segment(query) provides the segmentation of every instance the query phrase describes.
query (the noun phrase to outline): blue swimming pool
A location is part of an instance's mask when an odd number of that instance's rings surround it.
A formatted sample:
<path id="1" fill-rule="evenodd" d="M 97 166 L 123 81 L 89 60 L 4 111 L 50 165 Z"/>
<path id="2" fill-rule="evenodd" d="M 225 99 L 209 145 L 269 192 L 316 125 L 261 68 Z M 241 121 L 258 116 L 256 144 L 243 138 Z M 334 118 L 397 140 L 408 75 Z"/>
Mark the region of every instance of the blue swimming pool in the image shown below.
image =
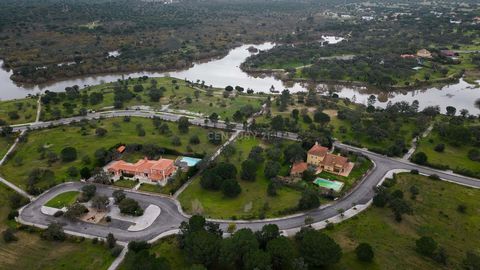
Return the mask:
<path id="1" fill-rule="evenodd" d="M 183 162 L 187 163 L 188 166 L 191 167 L 195 166 L 197 164 L 201 161 L 201 159 L 189 157 L 181 157 L 180 161 Z"/>

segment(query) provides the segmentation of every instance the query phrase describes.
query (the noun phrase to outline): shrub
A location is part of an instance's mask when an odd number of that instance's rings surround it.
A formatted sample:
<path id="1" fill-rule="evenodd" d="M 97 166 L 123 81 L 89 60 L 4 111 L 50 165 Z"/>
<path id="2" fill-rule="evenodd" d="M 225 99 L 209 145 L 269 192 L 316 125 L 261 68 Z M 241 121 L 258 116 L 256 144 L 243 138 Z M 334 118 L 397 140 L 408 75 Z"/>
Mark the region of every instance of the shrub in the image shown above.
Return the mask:
<path id="1" fill-rule="evenodd" d="M 432 257 L 435 252 L 437 248 L 437 244 L 435 240 L 433 238 L 424 236 L 417 240 L 416 241 L 416 251 L 425 256 Z"/>
<path id="2" fill-rule="evenodd" d="M 457 210 L 458 212 L 463 214 L 466 213 L 467 207 L 465 204 L 461 204 L 457 206 Z"/>
<path id="3" fill-rule="evenodd" d="M 429 176 L 430 179 L 435 180 L 440 180 L 440 177 L 438 175 L 434 174 L 433 174 Z"/>
<path id="4" fill-rule="evenodd" d="M 237 181 L 233 179 L 226 179 L 228 180 L 224 180 L 221 185 L 221 189 L 224 195 L 231 198 L 238 196 L 241 192 L 241 188 Z"/>
<path id="5" fill-rule="evenodd" d="M 61 160 L 64 162 L 71 162 L 77 159 L 77 150 L 73 147 L 66 147 L 61 150 Z"/>
<path id="6" fill-rule="evenodd" d="M 53 216 L 56 217 L 60 217 L 64 215 L 64 212 L 60 210 L 58 211 L 56 211 Z"/>
<path id="7" fill-rule="evenodd" d="M 441 143 L 443 144 L 439 144 L 434 147 L 434 150 L 437 152 L 444 152 L 445 148 L 445 144 Z"/>
<path id="8" fill-rule="evenodd" d="M 66 238 L 66 236 L 61 225 L 58 223 L 51 223 L 47 228 L 46 230 L 42 232 L 41 237 L 46 240 L 53 241 L 64 241 Z"/>
<path id="9" fill-rule="evenodd" d="M 5 243 L 9 243 L 15 241 L 19 240 L 18 239 L 15 235 L 14 232 L 14 230 L 10 228 L 7 228 L 6 230 L 2 232 L 2 237 L 5 242 Z"/>
<path id="10" fill-rule="evenodd" d="M 111 250 L 111 255 L 114 257 L 118 257 L 121 253 L 123 249 L 123 247 L 116 245 L 118 246 L 113 247 Z"/>
<path id="11" fill-rule="evenodd" d="M 418 164 L 422 165 L 427 164 L 428 159 L 427 155 L 423 152 L 420 152 L 416 153 L 412 156 L 411 161 Z"/>
<path id="12" fill-rule="evenodd" d="M 135 216 L 139 216 L 143 215 L 143 210 L 138 203 L 138 202 L 130 198 L 125 198 L 118 204 L 121 213 Z"/>
<path id="13" fill-rule="evenodd" d="M 367 262 L 371 262 L 372 261 L 374 257 L 374 253 L 372 247 L 367 243 L 361 243 L 356 247 L 355 251 L 357 258 L 361 261 Z"/>
<path id="14" fill-rule="evenodd" d="M 301 210 L 305 210 L 319 207 L 320 206 L 320 202 L 319 198 L 316 193 L 316 192 L 309 190 L 307 190 L 303 192 L 298 204 L 298 209 Z"/>
<path id="15" fill-rule="evenodd" d="M 410 173 L 414 175 L 418 175 L 419 173 L 420 172 L 416 169 L 412 169 Z"/>
<path id="16" fill-rule="evenodd" d="M 9 219 L 7 220 L 12 220 L 16 218 L 16 216 L 17 218 L 19 214 L 17 210 L 11 209 L 9 213 L 7 218 Z"/>

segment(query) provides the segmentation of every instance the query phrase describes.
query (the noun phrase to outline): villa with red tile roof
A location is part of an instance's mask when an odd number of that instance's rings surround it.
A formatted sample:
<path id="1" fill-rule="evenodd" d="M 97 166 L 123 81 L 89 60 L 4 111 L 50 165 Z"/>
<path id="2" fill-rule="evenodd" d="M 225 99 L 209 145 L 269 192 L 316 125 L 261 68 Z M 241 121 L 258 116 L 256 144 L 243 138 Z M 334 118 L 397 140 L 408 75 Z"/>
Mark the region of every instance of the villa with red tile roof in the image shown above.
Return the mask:
<path id="1" fill-rule="evenodd" d="M 112 163 L 106 166 L 105 170 L 110 173 L 113 177 L 118 179 L 122 176 L 129 178 L 137 178 L 141 181 L 148 182 L 156 182 L 160 184 L 166 184 L 166 179 L 171 176 L 176 172 L 177 168 L 174 164 L 174 160 L 161 158 L 158 160 L 149 160 L 146 158 L 140 160 L 135 163 L 129 163 L 122 160 L 112 162 Z"/>
<path id="2" fill-rule="evenodd" d="M 293 165 L 291 170 L 290 175 L 295 177 L 301 175 L 309 166 L 316 168 L 316 172 L 317 174 L 323 171 L 347 177 L 350 173 L 353 168 L 353 163 L 349 162 L 347 158 L 342 156 L 330 153 L 328 148 L 315 143 L 315 144 L 307 153 L 307 162 L 297 163 Z"/>

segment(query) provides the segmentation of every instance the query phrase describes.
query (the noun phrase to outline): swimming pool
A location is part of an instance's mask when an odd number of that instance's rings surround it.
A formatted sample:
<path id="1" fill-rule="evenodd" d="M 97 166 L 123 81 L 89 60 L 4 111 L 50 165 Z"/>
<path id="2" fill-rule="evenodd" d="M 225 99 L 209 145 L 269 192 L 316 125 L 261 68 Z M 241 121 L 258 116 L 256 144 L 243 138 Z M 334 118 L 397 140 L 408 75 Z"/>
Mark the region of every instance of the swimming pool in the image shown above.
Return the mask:
<path id="1" fill-rule="evenodd" d="M 199 163 L 201 160 L 201 159 L 189 157 L 181 157 L 180 162 L 184 162 L 186 163 L 188 167 L 192 167 Z"/>
<path id="2" fill-rule="evenodd" d="M 326 179 L 320 178 L 318 178 L 314 180 L 314 183 L 320 187 L 328 189 L 331 189 L 337 192 L 338 192 L 343 188 L 344 184 L 343 182 L 335 181 L 331 181 Z"/>

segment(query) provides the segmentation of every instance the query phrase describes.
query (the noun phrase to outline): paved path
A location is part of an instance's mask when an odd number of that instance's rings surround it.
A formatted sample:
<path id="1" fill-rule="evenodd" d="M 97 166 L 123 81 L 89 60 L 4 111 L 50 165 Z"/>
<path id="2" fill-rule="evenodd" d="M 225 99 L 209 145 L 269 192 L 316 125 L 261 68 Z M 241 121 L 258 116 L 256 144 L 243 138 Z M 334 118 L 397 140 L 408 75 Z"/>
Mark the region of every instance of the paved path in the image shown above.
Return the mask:
<path id="1" fill-rule="evenodd" d="M 408 161 L 414 153 L 416 150 L 418 146 L 418 140 L 420 139 L 417 135 L 412 141 L 412 145 L 410 149 L 408 151 L 403 157 L 403 159 Z M 434 125 L 433 123 L 421 134 L 422 138 L 426 138 L 433 129 Z"/>
<path id="2" fill-rule="evenodd" d="M 480 188 L 480 180 L 455 174 L 417 165 L 401 159 L 391 158 L 362 149 L 339 143 L 334 143 L 334 147 L 362 154 L 374 161 L 375 166 L 349 194 L 330 204 L 307 212 L 281 218 L 249 221 L 229 220 L 210 220 L 219 224 L 224 231 L 231 222 L 237 223 L 237 228 L 250 228 L 257 231 L 266 224 L 274 223 L 278 225 L 281 230 L 288 231 L 295 230 L 305 225 L 305 217 L 311 217 L 315 224 L 336 217 L 341 209 L 345 210 L 357 205 L 360 207 L 369 203 L 374 195 L 373 188 L 380 183 L 387 173 L 394 169 L 409 171 L 414 169 L 425 175 L 437 174 L 443 180 L 475 188 Z M 105 237 L 111 231 L 120 241 L 145 240 L 157 239 L 160 235 L 165 235 L 176 232 L 181 222 L 186 220 L 190 217 L 183 213 L 178 201 L 168 197 L 148 194 L 132 191 L 126 191 L 128 196 L 145 204 L 153 204 L 158 206 L 163 210 L 152 226 L 142 231 L 134 232 L 106 226 L 79 222 L 74 223 L 64 220 L 66 231 L 82 235 L 89 235 L 93 237 Z M 43 215 L 40 210 L 41 206 L 56 195 L 68 191 L 80 189 L 84 184 L 78 182 L 62 184 L 54 187 L 35 199 L 20 211 L 19 221 L 23 223 L 43 227 L 59 219 L 49 216 Z M 173 114 L 149 111 L 112 111 L 92 114 L 82 117 L 76 117 L 47 122 L 32 123 L 25 126 L 16 126 L 14 130 L 23 132 L 29 128 L 43 128 L 53 125 L 62 125 L 85 119 L 94 119 L 112 117 L 132 116 L 145 117 L 158 117 L 170 121 L 176 121 L 181 117 Z M 226 128 L 225 122 L 214 123 L 205 123 L 204 119 L 190 118 L 191 124 L 220 128 Z M 98 186 L 98 192 L 109 195 L 116 189 L 110 186 Z M 299 139 L 297 134 L 285 132 L 275 135 L 287 139 Z M 243 130 L 243 125 L 235 123 L 232 127 L 237 137 Z"/>

